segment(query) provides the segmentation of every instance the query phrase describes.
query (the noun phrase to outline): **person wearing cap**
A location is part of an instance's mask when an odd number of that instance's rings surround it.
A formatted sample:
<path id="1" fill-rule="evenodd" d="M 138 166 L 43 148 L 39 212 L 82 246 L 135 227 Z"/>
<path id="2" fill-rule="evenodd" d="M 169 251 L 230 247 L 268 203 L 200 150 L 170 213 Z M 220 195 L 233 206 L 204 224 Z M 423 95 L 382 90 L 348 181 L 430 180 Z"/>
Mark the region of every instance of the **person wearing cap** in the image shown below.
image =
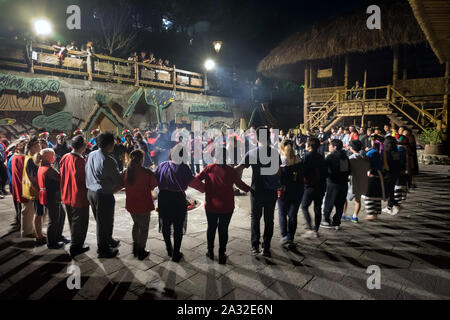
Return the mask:
<path id="1" fill-rule="evenodd" d="M 56 165 L 59 166 L 59 162 L 65 154 L 70 153 L 72 149 L 68 146 L 66 138 L 68 136 L 64 133 L 61 133 L 57 135 L 57 143 L 55 147 L 53 148 L 55 152 L 56 156 Z"/>
<path id="2" fill-rule="evenodd" d="M 124 145 L 127 141 L 126 142 L 126 137 L 127 135 L 131 135 L 131 131 L 129 129 L 126 129 L 122 130 L 122 136 L 121 140 Z"/>
<path id="3" fill-rule="evenodd" d="M 49 132 L 45 132 L 47 131 L 41 133 L 37 136 L 41 139 L 43 139 L 47 141 L 49 147 L 52 148 L 55 146 L 48 140 L 49 138 Z"/>
<path id="4" fill-rule="evenodd" d="M 96 139 L 99 135 L 101 133 L 99 129 L 94 129 L 91 131 L 91 135 L 93 135 L 93 138 L 90 139 L 89 142 L 92 146 L 95 146 L 97 143 Z"/>
<path id="5" fill-rule="evenodd" d="M 87 233 L 89 220 L 89 203 L 87 198 L 86 177 L 85 169 L 86 161 L 83 155 L 86 148 L 87 144 L 83 136 L 79 135 L 72 139 L 72 152 L 64 155 L 60 161 L 61 189 L 61 202 L 64 204 L 69 222 L 71 234 L 71 242 L 70 253 L 72 257 L 83 253 L 89 250 L 89 247 L 84 245 Z"/>

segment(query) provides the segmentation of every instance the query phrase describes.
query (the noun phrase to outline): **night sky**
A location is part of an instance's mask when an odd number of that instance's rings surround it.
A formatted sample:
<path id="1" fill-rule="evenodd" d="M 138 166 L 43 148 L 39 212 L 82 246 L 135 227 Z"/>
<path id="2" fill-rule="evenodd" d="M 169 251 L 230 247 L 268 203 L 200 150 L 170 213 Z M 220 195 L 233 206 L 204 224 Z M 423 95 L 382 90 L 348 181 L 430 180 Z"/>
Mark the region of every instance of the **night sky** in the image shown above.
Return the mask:
<path id="1" fill-rule="evenodd" d="M 46 16 L 53 22 L 56 36 L 64 41 L 75 40 L 82 43 L 96 31 L 87 23 L 94 8 L 98 11 L 107 10 L 111 4 L 117 6 L 126 5 L 141 13 L 149 24 L 155 25 L 155 19 L 158 23 L 162 16 L 169 16 L 175 25 L 187 22 L 209 21 L 210 26 L 209 31 L 200 39 L 195 38 L 189 43 L 191 37 L 183 32 L 157 30 L 142 34 L 132 49 L 153 51 L 157 56 L 166 57 L 180 65 L 196 69 L 206 56 L 215 55 L 210 44 L 214 40 L 222 40 L 224 45 L 220 55 L 215 57 L 223 66 L 246 70 L 255 70 L 257 63 L 289 34 L 309 27 L 313 24 L 323 23 L 328 19 L 359 9 L 365 15 L 365 8 L 375 1 L 355 0 L 290 1 L 286 0 L 273 1 L 263 0 L 160 0 L 101 1 L 93 0 L 0 0 L 0 21 L 2 33 L 15 32 L 26 32 L 30 25 L 29 21 L 34 15 Z M 82 31 L 72 31 L 65 29 L 65 8 L 73 3 L 79 5 L 82 12 Z M 129 52 L 117 54 L 125 57 Z"/>

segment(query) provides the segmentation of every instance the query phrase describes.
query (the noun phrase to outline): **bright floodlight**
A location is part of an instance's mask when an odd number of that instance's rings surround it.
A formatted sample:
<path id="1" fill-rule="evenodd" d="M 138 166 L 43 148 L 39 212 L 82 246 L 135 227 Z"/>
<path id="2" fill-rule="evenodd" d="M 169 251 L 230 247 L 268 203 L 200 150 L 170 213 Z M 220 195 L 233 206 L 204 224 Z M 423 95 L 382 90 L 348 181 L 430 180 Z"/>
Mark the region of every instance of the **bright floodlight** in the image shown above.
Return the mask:
<path id="1" fill-rule="evenodd" d="M 43 36 L 48 35 L 52 33 L 52 27 L 49 21 L 48 21 L 44 19 L 39 19 L 34 21 L 34 29 L 37 35 L 41 35 Z"/>
<path id="2" fill-rule="evenodd" d="M 221 49 L 221 47 L 223 43 L 222 41 L 214 41 L 213 44 L 214 48 L 217 54 L 218 52 L 219 54 L 219 52 Z"/>
<path id="3" fill-rule="evenodd" d="M 207 70 L 209 71 L 214 69 L 215 67 L 215 63 L 212 59 L 208 59 L 208 61 L 207 59 L 204 65 L 206 69 Z"/>

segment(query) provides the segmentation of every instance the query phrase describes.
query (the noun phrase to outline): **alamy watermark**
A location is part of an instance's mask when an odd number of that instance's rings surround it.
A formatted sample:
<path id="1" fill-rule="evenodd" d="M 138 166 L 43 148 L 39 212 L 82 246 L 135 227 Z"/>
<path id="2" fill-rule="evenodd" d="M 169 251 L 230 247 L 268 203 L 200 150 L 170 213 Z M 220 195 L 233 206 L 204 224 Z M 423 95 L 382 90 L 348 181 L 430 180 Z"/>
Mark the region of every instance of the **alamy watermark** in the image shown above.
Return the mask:
<path id="1" fill-rule="evenodd" d="M 366 273 L 371 275 L 367 278 L 367 280 L 366 285 L 369 290 L 377 289 L 381 289 L 381 270 L 379 266 L 375 265 L 371 265 L 367 268 Z"/>
<path id="2" fill-rule="evenodd" d="M 366 21 L 366 25 L 368 29 L 373 30 L 375 29 L 380 30 L 381 28 L 381 10 L 379 6 L 375 5 L 371 5 L 367 8 L 366 12 L 367 14 L 371 14 L 367 19 Z"/>
<path id="3" fill-rule="evenodd" d="M 75 30 L 73 29 L 80 30 L 81 28 L 81 11 L 79 6 L 77 5 L 69 5 L 66 10 L 66 14 L 67 14 L 71 15 L 66 19 L 66 25 L 69 30 Z"/>

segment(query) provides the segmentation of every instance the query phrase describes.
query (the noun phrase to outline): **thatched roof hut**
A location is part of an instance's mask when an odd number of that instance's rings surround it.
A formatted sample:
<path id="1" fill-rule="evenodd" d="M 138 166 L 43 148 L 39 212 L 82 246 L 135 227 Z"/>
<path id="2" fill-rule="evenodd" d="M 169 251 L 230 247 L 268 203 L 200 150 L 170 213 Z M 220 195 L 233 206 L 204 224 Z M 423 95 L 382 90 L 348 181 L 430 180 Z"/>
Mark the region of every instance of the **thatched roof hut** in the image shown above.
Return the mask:
<path id="1" fill-rule="evenodd" d="M 388 47 L 393 47 L 400 44 L 412 45 L 427 41 L 425 36 L 414 17 L 411 8 L 405 0 L 387 5 L 381 5 L 381 29 L 368 29 L 366 23 L 369 16 L 364 8 L 347 16 L 340 17 L 322 25 L 316 25 L 304 32 L 298 32 L 290 36 L 270 52 L 258 65 L 258 71 L 269 76 L 279 76 L 281 71 L 288 71 L 290 66 L 303 62 L 330 58 L 351 53 L 362 53 Z"/>

